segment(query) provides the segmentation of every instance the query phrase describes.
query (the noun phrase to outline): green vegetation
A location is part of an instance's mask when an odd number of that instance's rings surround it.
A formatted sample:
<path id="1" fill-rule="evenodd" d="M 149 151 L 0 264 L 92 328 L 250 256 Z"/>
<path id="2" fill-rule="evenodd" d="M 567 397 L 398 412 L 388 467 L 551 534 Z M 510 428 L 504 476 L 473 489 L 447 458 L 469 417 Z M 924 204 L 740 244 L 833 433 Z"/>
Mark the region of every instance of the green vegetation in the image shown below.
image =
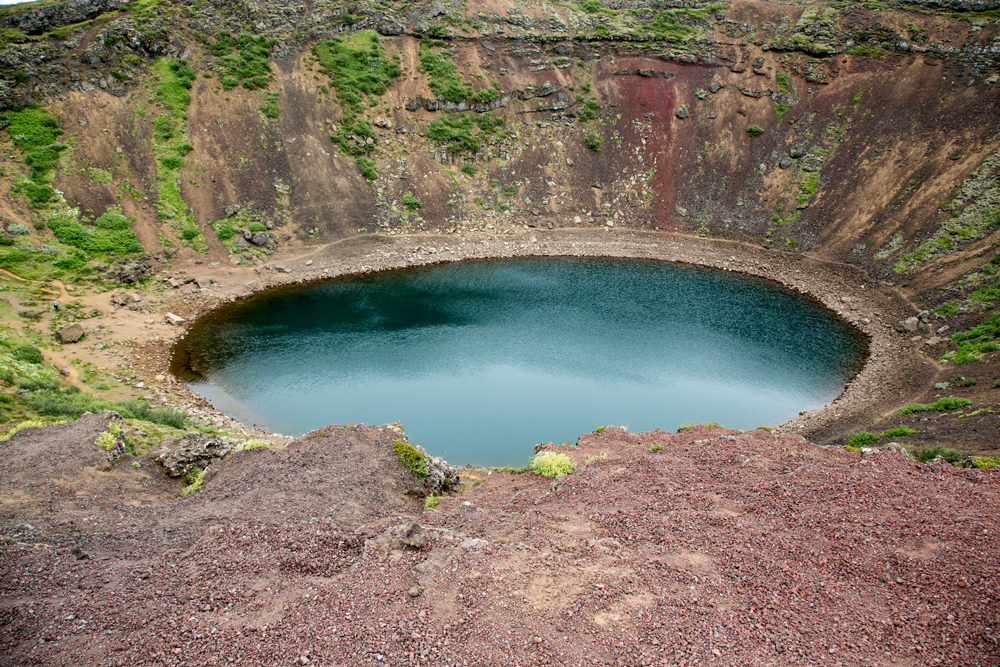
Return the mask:
<path id="1" fill-rule="evenodd" d="M 863 431 L 855 433 L 848 437 L 845 444 L 849 448 L 856 449 L 873 443 L 882 438 L 892 438 L 908 436 L 919 432 L 907 426 L 900 426 L 888 430 L 878 434 Z"/>
<path id="2" fill-rule="evenodd" d="M 47 426 L 49 423 L 39 420 L 30 419 L 20 422 L 1 437 L 0 436 L 0 441 L 8 441 L 16 434 L 27 428 L 37 428 Z"/>
<path id="3" fill-rule="evenodd" d="M 938 411 L 940 412 L 953 410 L 971 405 L 973 403 L 969 399 L 954 397 L 944 397 L 932 404 L 925 404 L 915 403 L 907 404 L 904 408 L 900 410 L 900 414 L 911 414 L 916 412 L 929 411 Z"/>
<path id="4" fill-rule="evenodd" d="M 556 477 L 568 474 L 575 469 L 576 464 L 565 454 L 548 451 L 542 451 L 531 458 L 528 467 L 531 471 L 546 477 Z"/>
<path id="5" fill-rule="evenodd" d="M 377 171 L 375 162 L 368 158 L 363 156 L 357 156 L 356 162 L 363 177 L 370 182 L 377 180 Z"/>
<path id="6" fill-rule="evenodd" d="M 387 60 L 377 34 L 370 30 L 361 30 L 345 38 L 337 38 L 316 44 L 311 51 L 320 64 L 320 70 L 328 76 L 340 102 L 344 109 L 343 118 L 330 138 L 338 147 L 342 154 L 354 157 L 361 173 L 369 182 L 377 179 L 376 162 L 366 157 L 374 150 L 377 136 L 366 119 L 358 117 L 367 111 L 363 103 L 367 100 L 369 108 L 375 104 L 375 98 L 384 95 L 389 85 L 402 73 L 397 60 Z"/>
<path id="7" fill-rule="evenodd" d="M 860 102 L 863 96 L 867 91 L 867 89 L 860 89 L 855 95 L 852 100 L 852 105 L 857 106 Z"/>
<path id="8" fill-rule="evenodd" d="M 424 505 L 424 510 L 428 510 L 432 509 L 439 503 L 443 496 L 433 494 L 428 496 L 425 500 Z"/>
<path id="9" fill-rule="evenodd" d="M 1000 350 L 1000 313 L 994 313 L 986 318 L 979 324 L 966 331 L 952 334 L 951 341 L 960 345 L 952 358 L 957 365 L 983 359 L 987 353 Z"/>
<path id="10" fill-rule="evenodd" d="M 192 493 L 196 492 L 202 488 L 206 472 L 203 468 L 196 467 L 189 471 L 185 478 L 184 478 L 187 485 L 182 491 L 182 497 L 186 497 Z"/>
<path id="11" fill-rule="evenodd" d="M 161 59 L 155 63 L 154 70 L 158 83 L 156 90 L 157 99 L 166 113 L 159 115 L 153 119 L 153 150 L 156 157 L 158 195 L 157 208 L 160 218 L 173 220 L 181 228 L 193 226 L 193 217 L 188 214 L 188 208 L 180 193 L 178 182 L 180 169 L 184 167 L 184 158 L 192 149 L 186 138 L 186 111 L 191 99 L 189 91 L 196 74 L 185 61 L 176 59 Z M 188 239 L 190 245 L 197 246 L 195 239 Z"/>
<path id="12" fill-rule="evenodd" d="M 600 12 L 602 8 L 599 0 L 584 0 L 580 4 L 580 8 L 587 13 L 592 14 Z"/>
<path id="13" fill-rule="evenodd" d="M 266 441 L 256 438 L 250 438 L 244 442 L 244 444 L 240 447 L 240 451 L 250 451 L 262 448 L 270 450 L 272 449 L 272 445 Z"/>
<path id="14" fill-rule="evenodd" d="M 221 31 L 216 33 L 214 43 L 210 44 L 213 55 L 219 58 L 222 67 L 221 78 L 223 89 L 229 90 L 240 84 L 248 90 L 256 90 L 268 88 L 272 72 L 268 60 L 275 41 L 264 36 L 242 33 L 234 38 L 229 32 Z"/>
<path id="15" fill-rule="evenodd" d="M 595 131 L 590 131 L 585 136 L 585 140 L 588 148 L 596 152 L 600 152 L 603 146 L 604 140 L 602 136 Z"/>
<path id="16" fill-rule="evenodd" d="M 581 122 L 587 122 L 594 119 L 596 117 L 596 113 L 599 109 L 599 104 L 595 98 L 589 98 L 585 99 L 581 108 L 577 113 L 577 119 Z"/>
<path id="17" fill-rule="evenodd" d="M 445 49 L 446 42 L 425 37 L 421 41 L 419 52 L 420 62 L 419 70 L 429 76 L 428 86 L 437 98 L 445 101 L 456 102 L 468 101 L 476 103 L 491 103 L 500 97 L 500 86 L 496 81 L 489 87 L 476 91 L 471 83 L 466 82 L 450 59 L 449 54 Z"/>
<path id="18" fill-rule="evenodd" d="M 655 443 L 650 446 L 650 452 L 659 452 L 663 450 L 664 449 L 664 445 L 659 443 Z"/>
<path id="19" fill-rule="evenodd" d="M 476 175 L 476 170 L 474 166 L 470 164 L 466 164 L 461 167 L 460 170 L 463 173 L 471 177 Z"/>
<path id="20" fill-rule="evenodd" d="M 608 458 L 608 453 L 602 452 L 601 454 L 593 455 L 587 458 L 587 464 L 593 463 L 600 460 L 604 460 Z"/>
<path id="21" fill-rule="evenodd" d="M 594 431 L 597 433 L 601 433 L 605 431 L 606 429 L 605 425 L 600 427 L 599 427 Z"/>
<path id="22" fill-rule="evenodd" d="M 947 448 L 942 445 L 939 445 L 934 447 L 924 448 L 919 451 L 916 456 L 917 460 L 923 463 L 928 462 L 940 456 L 942 458 L 953 465 L 960 463 L 962 459 L 961 453 L 955 450 Z"/>
<path id="23" fill-rule="evenodd" d="M 112 252 L 122 255 L 141 253 L 144 249 L 135 233 L 129 229 L 130 221 L 116 211 L 110 210 L 100 217 L 95 223 L 96 228 L 85 227 L 77 221 L 77 210 L 69 210 L 49 216 L 46 223 L 60 242 L 87 252 L 100 253 Z"/>
<path id="24" fill-rule="evenodd" d="M 973 457 L 971 460 L 975 468 L 989 469 L 993 469 L 1000 465 L 1000 459 L 985 457 Z"/>
<path id="25" fill-rule="evenodd" d="M 479 151 L 480 145 L 478 139 L 471 134 L 472 122 L 467 115 L 447 115 L 447 116 L 429 121 L 427 129 L 427 137 L 433 140 L 445 143 L 448 151 L 454 154 L 461 154 L 465 153 L 473 155 Z"/>
<path id="26" fill-rule="evenodd" d="M 401 464 L 406 468 L 415 476 L 421 479 L 427 477 L 426 459 L 420 451 L 413 445 L 399 440 L 395 440 L 392 447 L 393 451 L 399 458 Z"/>
<path id="27" fill-rule="evenodd" d="M 190 103 L 191 98 L 190 89 L 197 75 L 186 60 L 176 59 L 162 59 L 156 65 L 159 83 L 156 89 L 156 97 L 166 109 L 176 116 L 183 117 Z"/>
<path id="28" fill-rule="evenodd" d="M 775 75 L 775 79 L 778 90 L 782 93 L 786 93 L 788 89 L 789 77 L 787 73 L 783 72 L 777 72 Z"/>
<path id="29" fill-rule="evenodd" d="M 400 204 L 412 212 L 414 212 L 423 206 L 421 200 L 413 195 L 409 190 L 400 198 Z"/>
<path id="30" fill-rule="evenodd" d="M 949 216 L 942 219 L 937 230 L 926 240 L 910 253 L 903 256 L 893 267 L 893 272 L 900 273 L 919 267 L 923 263 L 941 258 L 965 244 L 981 239 L 1000 226 L 1000 207 L 997 203 L 1000 192 L 997 177 L 1000 172 L 1000 150 L 983 161 L 971 175 L 965 179 L 950 201 L 943 206 L 940 216 Z M 978 296 L 994 301 L 1000 299 L 1000 283 L 995 290 L 986 290 Z"/>
<path id="31" fill-rule="evenodd" d="M 312 50 L 320 65 L 320 71 L 329 76 L 338 98 L 346 111 L 358 112 L 365 96 L 374 97 L 384 95 L 388 87 L 401 73 L 399 63 L 386 59 L 378 35 L 369 29 L 354 33 L 346 38 L 337 38 L 316 44 Z"/>
<path id="32" fill-rule="evenodd" d="M 278 93 L 266 93 L 264 103 L 259 108 L 260 112 L 267 118 L 274 119 L 279 116 L 280 110 L 278 103 Z"/>
<path id="33" fill-rule="evenodd" d="M 17 107 L 0 116 L 0 121 L 7 122 L 7 130 L 13 142 L 24 156 L 24 162 L 31 168 L 29 178 L 17 184 L 12 190 L 23 194 L 32 208 L 43 208 L 51 201 L 55 193 L 50 184 L 52 180 L 60 153 L 68 147 L 64 144 L 55 142 L 56 138 L 62 134 L 57 117 L 46 112 L 36 105 L 30 105 Z"/>
<path id="34" fill-rule="evenodd" d="M 747 133 L 752 137 L 758 137 L 764 133 L 764 129 L 757 125 L 751 125 L 747 127 Z"/>
<path id="35" fill-rule="evenodd" d="M 123 432 L 121 423 L 117 421 L 111 421 L 108 425 L 108 429 L 101 433 L 96 440 L 95 444 L 106 451 L 111 452 L 115 450 L 117 444 L 123 441 Z"/>

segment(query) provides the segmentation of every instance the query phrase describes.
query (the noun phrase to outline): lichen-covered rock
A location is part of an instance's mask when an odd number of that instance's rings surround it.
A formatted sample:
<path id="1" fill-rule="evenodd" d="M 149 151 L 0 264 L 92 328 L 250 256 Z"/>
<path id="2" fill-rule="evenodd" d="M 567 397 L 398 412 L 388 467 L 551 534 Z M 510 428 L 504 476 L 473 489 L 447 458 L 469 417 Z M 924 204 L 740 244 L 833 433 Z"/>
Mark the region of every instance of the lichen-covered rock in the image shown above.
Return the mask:
<path id="1" fill-rule="evenodd" d="M 173 477 L 182 477 L 195 468 L 205 468 L 215 460 L 225 457 L 237 450 L 243 441 L 233 438 L 222 436 L 191 432 L 177 438 L 166 439 L 150 454 L 150 458 L 162 467 L 167 475 Z"/>

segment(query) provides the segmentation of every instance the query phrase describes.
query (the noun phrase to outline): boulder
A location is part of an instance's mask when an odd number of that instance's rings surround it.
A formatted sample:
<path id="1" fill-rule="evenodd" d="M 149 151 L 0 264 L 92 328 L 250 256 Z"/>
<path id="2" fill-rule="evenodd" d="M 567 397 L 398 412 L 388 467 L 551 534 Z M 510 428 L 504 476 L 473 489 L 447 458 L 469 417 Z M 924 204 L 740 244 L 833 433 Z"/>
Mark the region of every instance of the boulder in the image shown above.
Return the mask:
<path id="1" fill-rule="evenodd" d="M 262 246 L 266 244 L 268 240 L 268 236 L 264 231 L 259 231 L 254 233 L 250 239 L 249 239 L 251 243 L 257 246 Z"/>
<path id="2" fill-rule="evenodd" d="M 919 322 L 918 317 L 911 317 L 898 322 L 894 326 L 895 330 L 900 333 L 913 333 L 918 330 Z"/>
<path id="3" fill-rule="evenodd" d="M 676 110 L 675 115 L 677 118 L 682 120 L 689 117 L 689 111 L 687 106 L 682 106 Z"/>
<path id="4" fill-rule="evenodd" d="M 243 441 L 229 437 L 192 432 L 185 434 L 179 438 L 167 438 L 154 450 L 150 454 L 150 458 L 160 466 L 169 477 L 183 477 L 196 468 L 204 469 L 217 459 L 223 458 L 236 451 Z"/>
<path id="5" fill-rule="evenodd" d="M 165 315 L 166 322 L 172 325 L 179 325 L 185 321 L 185 319 L 177 315 L 168 312 Z"/>
<path id="6" fill-rule="evenodd" d="M 115 281 L 124 284 L 135 284 L 144 278 L 152 274 L 155 270 L 152 261 L 146 257 L 127 264 L 113 272 L 112 277 Z"/>
<path id="7" fill-rule="evenodd" d="M 64 344 L 70 343 L 74 343 L 80 340 L 85 333 L 83 328 L 78 322 L 55 332 L 55 335 L 60 342 Z"/>

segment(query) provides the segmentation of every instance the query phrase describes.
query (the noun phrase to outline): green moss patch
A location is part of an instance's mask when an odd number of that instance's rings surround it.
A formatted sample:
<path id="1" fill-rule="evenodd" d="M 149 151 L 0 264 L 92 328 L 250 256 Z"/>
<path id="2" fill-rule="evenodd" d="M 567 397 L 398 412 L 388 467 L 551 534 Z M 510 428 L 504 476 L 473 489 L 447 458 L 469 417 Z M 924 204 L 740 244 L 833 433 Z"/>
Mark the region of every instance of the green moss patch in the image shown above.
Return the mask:
<path id="1" fill-rule="evenodd" d="M 411 444 L 399 440 L 395 440 L 392 447 L 393 451 L 399 457 L 400 463 L 410 471 L 415 476 L 422 479 L 427 477 L 426 459 L 422 453 L 415 447 Z"/>

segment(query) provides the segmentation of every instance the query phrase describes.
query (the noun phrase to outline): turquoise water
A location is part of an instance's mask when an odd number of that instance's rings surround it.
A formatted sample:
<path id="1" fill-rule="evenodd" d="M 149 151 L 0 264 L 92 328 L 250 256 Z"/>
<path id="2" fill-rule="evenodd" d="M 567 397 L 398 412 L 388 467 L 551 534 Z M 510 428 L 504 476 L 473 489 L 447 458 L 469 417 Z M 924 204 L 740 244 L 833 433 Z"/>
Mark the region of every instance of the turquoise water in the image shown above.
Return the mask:
<path id="1" fill-rule="evenodd" d="M 530 258 L 452 263 L 278 289 L 226 307 L 193 324 L 186 338 L 175 347 L 171 370 L 227 415 L 293 436 L 332 423 L 401 423 L 412 441 L 455 464 L 514 465 L 526 463 L 535 443 L 572 441 L 601 425 L 626 426 L 629 430 L 674 429 L 682 423 L 712 421 L 740 430 L 778 424 L 834 399 L 863 360 L 864 346 L 848 326 L 806 298 L 765 282 L 728 273 L 652 261 L 566 258 Z"/>

